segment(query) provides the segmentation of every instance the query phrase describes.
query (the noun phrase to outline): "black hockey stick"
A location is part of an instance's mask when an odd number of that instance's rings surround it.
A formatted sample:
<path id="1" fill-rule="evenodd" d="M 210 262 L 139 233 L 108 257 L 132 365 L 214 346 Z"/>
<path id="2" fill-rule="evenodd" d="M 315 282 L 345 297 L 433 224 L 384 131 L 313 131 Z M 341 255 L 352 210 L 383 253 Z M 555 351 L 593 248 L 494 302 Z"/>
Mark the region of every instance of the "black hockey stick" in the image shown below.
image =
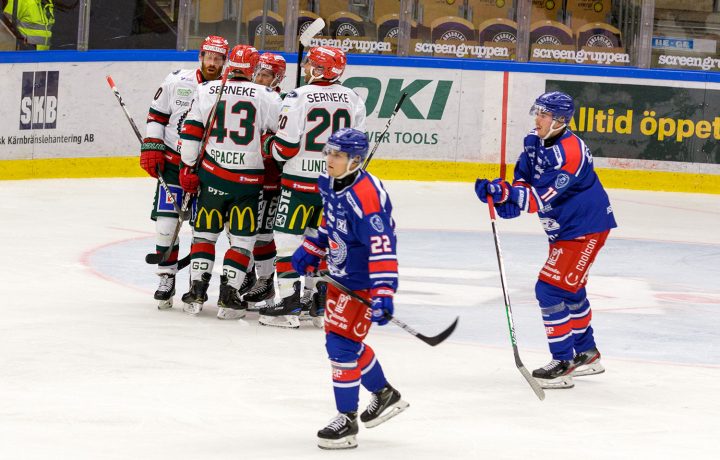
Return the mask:
<path id="1" fill-rule="evenodd" d="M 191 198 L 193 194 L 189 193 L 184 193 L 182 205 L 181 209 L 178 215 L 178 221 L 176 225 L 170 245 L 163 253 L 150 253 L 146 255 L 145 260 L 147 264 L 158 264 L 167 260 L 172 253 L 173 248 L 178 238 L 180 230 L 184 221 L 184 216 L 188 215 Z M 225 70 L 215 102 L 209 114 L 202 140 L 198 158 L 193 168 L 196 172 L 202 161 L 209 137 L 216 120 L 216 110 L 221 98 L 230 72 Z M 183 260 L 187 258 L 189 262 L 189 256 L 186 256 Z M 178 262 L 178 270 L 180 266 Z M 187 262 L 183 267 L 187 266 Z"/>
<path id="2" fill-rule="evenodd" d="M 515 332 L 515 329 L 510 300 L 508 292 L 504 266 L 496 223 L 496 219 L 494 205 L 492 197 L 488 195 L 488 204 L 498 263 L 508 325 L 514 356 L 516 366 L 522 375 L 529 384 L 536 395 L 540 400 L 544 400 L 545 396 L 544 390 L 536 380 L 531 375 L 520 359 Z"/>
<path id="3" fill-rule="evenodd" d="M 317 18 L 309 25 L 301 35 L 299 39 L 298 52 L 297 57 L 296 88 L 300 87 L 302 68 L 302 56 L 305 47 L 310 47 L 311 39 L 325 27 L 325 21 L 321 18 Z"/>
<path id="4" fill-rule="evenodd" d="M 392 113 L 385 126 L 384 130 L 380 136 L 377 140 L 372 150 L 368 156 L 363 164 L 362 169 L 366 169 L 375 153 L 379 145 L 390 126 L 390 125 L 401 107 L 408 93 L 403 93 L 397 103 Z"/>
<path id="5" fill-rule="evenodd" d="M 124 112 L 126 117 L 141 145 L 143 141 L 142 136 L 137 126 L 129 112 L 111 76 L 107 74 L 106 79 L 110 87 Z M 162 175 L 161 171 L 157 170 L 158 180 L 165 191 L 173 206 L 176 212 L 179 214 L 180 210 L 172 193 Z"/>
<path id="6" fill-rule="evenodd" d="M 434 336 L 426 336 L 420 333 L 402 321 L 389 314 L 385 314 L 387 319 L 415 337 L 432 346 L 435 346 L 439 344 L 449 337 L 454 332 L 459 320 L 458 316 L 451 325 L 438 335 Z M 357 300 L 370 308 L 372 303 L 358 295 L 327 275 L 322 275 L 320 279 L 329 283 L 344 293 Z"/>

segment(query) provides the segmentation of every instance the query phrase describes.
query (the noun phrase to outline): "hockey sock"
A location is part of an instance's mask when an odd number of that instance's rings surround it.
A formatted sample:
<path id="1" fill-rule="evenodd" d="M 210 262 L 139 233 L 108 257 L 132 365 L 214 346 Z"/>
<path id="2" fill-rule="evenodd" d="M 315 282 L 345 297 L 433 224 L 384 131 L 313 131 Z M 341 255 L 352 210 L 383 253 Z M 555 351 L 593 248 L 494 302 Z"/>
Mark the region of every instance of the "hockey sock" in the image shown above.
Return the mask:
<path id="1" fill-rule="evenodd" d="M 199 240 L 194 239 L 191 248 L 191 280 L 200 280 L 203 273 L 212 273 L 215 259 L 215 241 Z"/>
<path id="2" fill-rule="evenodd" d="M 385 387 L 387 383 L 384 373 L 380 364 L 376 357 L 372 348 L 368 344 L 363 344 L 363 349 L 358 360 L 358 364 L 361 370 L 361 384 L 370 392 L 374 393 Z"/>
<path id="3" fill-rule="evenodd" d="M 572 331 L 570 311 L 565 302 L 565 297 L 572 294 L 571 293 L 539 280 L 536 284 L 536 296 L 540 305 L 547 338 L 551 353 L 554 359 L 561 360 L 572 360 L 574 356 L 573 351 L 573 335 Z"/>
<path id="4" fill-rule="evenodd" d="M 163 254 L 173 242 L 172 237 L 177 220 L 176 218 L 172 218 L 159 216 L 156 221 L 156 250 L 158 254 Z M 177 263 L 179 247 L 179 241 L 176 240 L 169 258 L 165 262 L 159 262 L 157 274 L 173 274 L 177 272 Z"/>
<path id="5" fill-rule="evenodd" d="M 359 394 L 359 389 L 361 378 L 361 371 L 357 361 L 343 363 L 331 361 L 333 380 L 333 386 L 337 410 L 342 413 L 353 412 L 357 412 L 358 408 Z"/>
<path id="6" fill-rule="evenodd" d="M 593 334 L 593 330 L 591 325 L 592 313 L 589 302 L 585 296 L 585 288 L 583 288 L 575 294 L 581 299 L 575 303 L 568 303 L 567 305 L 570 311 L 571 321 L 575 353 L 581 353 L 596 347 Z"/>
<path id="7" fill-rule="evenodd" d="M 231 247 L 226 251 L 223 263 L 223 272 L 228 278 L 228 284 L 236 289 L 240 288 L 245 277 L 251 259 L 251 255 L 248 251 L 241 248 Z"/>
<path id="8" fill-rule="evenodd" d="M 276 247 L 274 241 L 267 242 L 261 241 L 257 241 L 253 249 L 253 255 L 255 259 L 257 276 L 260 277 L 267 278 L 271 276 L 274 271 L 274 261 L 277 254 Z"/>

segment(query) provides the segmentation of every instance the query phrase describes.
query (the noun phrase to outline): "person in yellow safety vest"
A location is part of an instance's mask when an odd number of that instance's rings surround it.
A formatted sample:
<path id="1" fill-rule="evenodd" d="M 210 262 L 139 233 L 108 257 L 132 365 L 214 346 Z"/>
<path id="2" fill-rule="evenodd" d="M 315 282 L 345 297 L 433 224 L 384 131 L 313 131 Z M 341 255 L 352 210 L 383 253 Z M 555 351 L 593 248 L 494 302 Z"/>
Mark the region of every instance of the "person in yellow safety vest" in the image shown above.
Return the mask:
<path id="1" fill-rule="evenodd" d="M 55 21 L 54 14 L 54 6 L 52 0 L 19 0 L 16 9 L 17 20 L 16 25 L 20 33 L 25 36 L 25 43 L 31 47 L 40 50 L 49 50 L 52 33 L 52 27 Z M 12 21 L 14 5 L 14 0 L 9 0 L 4 9 L 4 13 Z"/>

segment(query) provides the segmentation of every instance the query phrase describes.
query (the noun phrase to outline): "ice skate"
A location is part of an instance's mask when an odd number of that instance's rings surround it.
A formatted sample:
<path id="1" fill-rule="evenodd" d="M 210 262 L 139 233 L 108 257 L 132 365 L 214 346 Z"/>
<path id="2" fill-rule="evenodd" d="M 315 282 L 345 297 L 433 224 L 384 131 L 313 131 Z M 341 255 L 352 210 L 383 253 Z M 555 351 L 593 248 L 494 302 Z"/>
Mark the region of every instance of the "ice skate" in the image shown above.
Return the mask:
<path id="1" fill-rule="evenodd" d="M 301 323 L 308 323 L 312 321 L 312 318 L 310 314 L 310 310 L 313 304 L 313 300 L 314 294 L 313 290 L 304 288 L 302 297 L 300 298 L 301 310 L 299 315 L 299 319 Z"/>
<path id="2" fill-rule="evenodd" d="M 327 282 L 319 281 L 316 285 L 316 291 L 313 295 L 313 301 L 309 311 L 312 322 L 315 327 L 322 329 L 324 326 L 324 321 L 325 307 L 327 288 Z"/>
<path id="3" fill-rule="evenodd" d="M 357 416 L 356 412 L 349 412 L 347 413 L 340 413 L 330 421 L 326 427 L 318 431 L 318 446 L 322 449 L 348 449 L 358 447 L 356 436 L 358 432 Z"/>
<path id="4" fill-rule="evenodd" d="M 409 404 L 401 399 L 401 394 L 388 383 L 387 385 L 378 392 L 372 393 L 371 400 L 366 410 L 361 414 L 360 418 L 366 428 L 371 428 L 376 426 L 399 414 L 409 407 Z"/>
<path id="5" fill-rule="evenodd" d="M 300 324 L 299 317 L 301 308 L 299 291 L 300 289 L 300 282 L 296 281 L 293 286 L 294 290 L 293 294 L 284 298 L 277 304 L 260 309 L 259 323 L 263 325 L 287 328 L 298 328 Z"/>
<path id="6" fill-rule="evenodd" d="M 254 268 L 245 274 L 246 275 L 238 291 L 238 297 L 241 297 L 252 289 L 256 283 L 257 279 Z"/>
<path id="7" fill-rule="evenodd" d="M 187 313 L 194 316 L 198 315 L 202 310 L 204 302 L 208 300 L 207 291 L 211 277 L 211 274 L 206 272 L 202 274 L 202 280 L 193 280 L 190 291 L 182 296 L 182 301 L 184 302 L 184 306 L 183 310 Z"/>
<path id="8" fill-rule="evenodd" d="M 262 304 L 266 307 L 272 306 L 274 303 L 275 292 L 274 283 L 274 274 L 271 274 L 269 278 L 262 277 L 258 278 L 254 285 L 250 289 L 243 297 L 243 301 L 247 304 L 248 311 L 257 311 L 261 309 L 257 304 Z"/>
<path id="9" fill-rule="evenodd" d="M 157 308 L 160 310 L 166 310 L 172 308 L 173 304 L 173 297 L 175 294 L 175 275 L 164 273 L 160 275 L 160 283 L 154 295 L 154 299 L 159 301 Z"/>
<path id="10" fill-rule="evenodd" d="M 244 317 L 246 313 L 246 308 L 239 296 L 238 290 L 228 284 L 228 280 L 227 276 L 221 275 L 220 279 L 221 281 L 218 302 L 218 307 L 217 318 L 219 319 L 226 320 L 239 319 Z"/>
<path id="11" fill-rule="evenodd" d="M 534 370 L 532 375 L 543 388 L 548 389 L 566 389 L 573 388 L 574 384 L 571 375 L 574 368 L 573 361 L 567 360 L 559 360 L 553 359 L 548 365 Z"/>
<path id="12" fill-rule="evenodd" d="M 601 355 L 597 347 L 583 352 L 576 354 L 573 361 L 575 368 L 572 372 L 573 377 L 592 375 L 599 374 L 605 372 L 605 368 L 600 361 Z"/>

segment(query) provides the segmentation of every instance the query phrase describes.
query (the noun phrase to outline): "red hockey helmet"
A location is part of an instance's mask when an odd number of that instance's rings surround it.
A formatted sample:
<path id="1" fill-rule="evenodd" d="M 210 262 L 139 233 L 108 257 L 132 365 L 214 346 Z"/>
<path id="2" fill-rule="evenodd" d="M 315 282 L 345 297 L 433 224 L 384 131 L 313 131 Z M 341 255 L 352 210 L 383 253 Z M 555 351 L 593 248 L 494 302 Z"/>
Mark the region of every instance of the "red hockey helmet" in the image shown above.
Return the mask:
<path id="1" fill-rule="evenodd" d="M 267 52 L 260 55 L 259 63 L 256 71 L 265 70 L 272 72 L 274 78 L 270 86 L 272 88 L 279 86 L 285 76 L 286 68 L 286 60 L 280 55 L 273 53 Z"/>
<path id="2" fill-rule="evenodd" d="M 321 72 L 321 77 L 316 77 L 313 73 L 310 79 L 322 78 L 329 81 L 335 81 L 343 74 L 346 66 L 347 60 L 345 53 L 341 49 L 325 46 L 318 46 L 310 49 L 305 59 L 309 62 L 313 70 L 317 70 Z"/>
<path id="3" fill-rule="evenodd" d="M 239 72 L 247 78 L 252 79 L 254 73 L 259 61 L 260 55 L 255 47 L 247 45 L 236 45 L 230 53 L 229 61 L 227 66 L 229 71 Z"/>
<path id="4" fill-rule="evenodd" d="M 229 44 L 227 40 L 220 36 L 211 35 L 205 38 L 200 47 L 200 53 L 199 55 L 201 59 L 204 52 L 212 52 L 221 54 L 226 60 L 228 54 L 229 48 Z"/>

